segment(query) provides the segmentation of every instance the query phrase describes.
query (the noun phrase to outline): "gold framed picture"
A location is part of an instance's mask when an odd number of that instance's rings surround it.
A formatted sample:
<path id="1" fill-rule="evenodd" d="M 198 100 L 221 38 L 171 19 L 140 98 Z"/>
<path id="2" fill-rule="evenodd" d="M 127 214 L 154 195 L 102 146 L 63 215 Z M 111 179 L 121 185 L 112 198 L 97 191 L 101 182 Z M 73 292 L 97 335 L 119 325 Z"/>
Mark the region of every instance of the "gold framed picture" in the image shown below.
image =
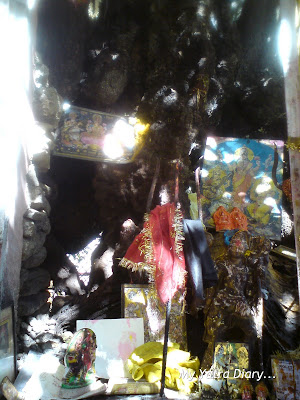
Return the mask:
<path id="1" fill-rule="evenodd" d="M 144 318 L 144 339 L 145 343 L 151 341 L 158 341 L 163 342 L 164 339 L 165 327 L 166 307 L 158 298 L 154 285 L 123 284 L 122 287 L 122 309 L 123 317 L 128 318 Z M 179 344 L 183 350 L 187 349 L 186 321 L 184 311 L 185 297 L 183 292 L 178 291 L 172 299 L 169 334 L 169 341 L 174 342 Z"/>
<path id="2" fill-rule="evenodd" d="M 121 116 L 75 106 L 69 106 L 64 112 L 56 132 L 55 143 L 53 155 L 88 160 L 95 161 L 119 163 L 123 164 L 131 162 L 140 150 L 143 144 L 144 136 L 149 128 L 149 124 L 143 124 L 139 120 L 131 119 L 125 116 Z"/>
<path id="3" fill-rule="evenodd" d="M 238 373 L 249 369 L 249 348 L 248 344 L 244 343 L 220 342 L 216 342 L 214 352 L 214 365 L 213 363 L 214 370 L 218 372 L 223 375 L 225 371 L 228 371 L 228 377 L 231 378 L 235 377 L 236 378 L 242 375 Z"/>

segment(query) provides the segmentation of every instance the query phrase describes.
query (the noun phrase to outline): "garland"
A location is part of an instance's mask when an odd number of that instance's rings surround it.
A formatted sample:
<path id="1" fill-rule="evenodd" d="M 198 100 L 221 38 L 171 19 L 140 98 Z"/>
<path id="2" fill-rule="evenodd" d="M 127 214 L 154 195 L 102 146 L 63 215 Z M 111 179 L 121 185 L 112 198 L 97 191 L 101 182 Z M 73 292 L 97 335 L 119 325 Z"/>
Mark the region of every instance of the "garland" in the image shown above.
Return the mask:
<path id="1" fill-rule="evenodd" d="M 284 145 L 290 150 L 292 150 L 300 152 L 300 138 L 296 137 L 290 137 L 292 138 L 288 138 L 288 140 L 286 144 Z"/>

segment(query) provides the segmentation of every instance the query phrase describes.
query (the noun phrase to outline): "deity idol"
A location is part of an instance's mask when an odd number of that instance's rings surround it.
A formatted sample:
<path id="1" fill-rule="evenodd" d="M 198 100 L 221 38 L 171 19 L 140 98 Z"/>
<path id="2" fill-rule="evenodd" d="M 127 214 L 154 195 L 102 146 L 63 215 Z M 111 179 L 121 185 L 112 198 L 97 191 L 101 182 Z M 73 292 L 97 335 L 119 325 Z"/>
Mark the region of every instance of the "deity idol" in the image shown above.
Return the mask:
<path id="1" fill-rule="evenodd" d="M 205 330 L 204 339 L 208 344 L 208 348 L 205 354 L 201 367 L 210 368 L 212 363 L 213 343 L 225 340 L 226 332 L 232 327 L 236 326 L 242 330 L 244 337 L 251 335 L 256 335 L 254 316 L 260 293 L 260 281 L 264 276 L 264 270 L 268 261 L 268 255 L 270 248 L 270 242 L 266 239 L 262 237 L 253 237 L 246 231 L 238 231 L 232 237 L 226 253 L 216 260 L 216 264 L 218 272 L 218 283 L 214 288 L 210 289 L 204 310 L 205 318 Z"/>

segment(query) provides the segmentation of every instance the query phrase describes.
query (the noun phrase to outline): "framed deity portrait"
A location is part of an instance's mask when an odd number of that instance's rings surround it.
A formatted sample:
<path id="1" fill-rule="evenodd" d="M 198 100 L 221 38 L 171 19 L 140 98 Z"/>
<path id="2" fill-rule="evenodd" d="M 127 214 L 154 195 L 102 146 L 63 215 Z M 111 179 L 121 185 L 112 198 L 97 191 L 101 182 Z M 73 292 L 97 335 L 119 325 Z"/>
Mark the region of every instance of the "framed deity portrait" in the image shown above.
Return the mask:
<path id="1" fill-rule="evenodd" d="M 281 240 L 281 204 L 282 192 L 278 188 L 277 182 L 282 183 L 283 169 L 283 152 L 284 142 L 277 140 L 262 140 L 234 138 L 208 137 L 206 143 L 204 155 L 204 160 L 201 177 L 201 205 L 204 225 L 208 227 L 214 227 L 213 214 L 222 205 L 229 213 L 236 207 L 246 215 L 250 229 L 270 239 Z"/>
<path id="2" fill-rule="evenodd" d="M 8 307 L 0 310 L 0 382 L 6 375 L 12 382 L 15 378 L 16 366 L 15 347 L 14 332 L 13 319 L 14 321 L 13 312 L 13 307 Z"/>
<path id="3" fill-rule="evenodd" d="M 164 338 L 165 330 L 166 306 L 162 303 L 157 295 L 156 290 L 154 285 L 122 284 L 122 316 L 126 318 L 143 318 L 144 322 L 144 339 L 145 343 L 151 341 L 158 341 L 163 342 Z M 177 343 L 181 345 L 182 350 L 187 350 L 187 343 L 186 322 L 184 310 L 184 293 L 178 290 L 172 299 L 170 318 L 169 341 Z"/>
<path id="4" fill-rule="evenodd" d="M 149 124 L 144 125 L 140 121 L 126 117 L 74 106 L 70 106 L 64 112 L 56 132 L 55 143 L 53 151 L 53 155 L 96 161 L 111 162 L 124 164 L 132 161 L 141 148 L 144 139 L 144 135 L 148 129 Z"/>
<path id="5" fill-rule="evenodd" d="M 214 369 L 224 373 L 228 369 L 230 373 L 237 369 L 242 370 L 248 370 L 249 366 L 249 348 L 248 344 L 244 343 L 222 342 L 216 342 L 214 352 Z"/>

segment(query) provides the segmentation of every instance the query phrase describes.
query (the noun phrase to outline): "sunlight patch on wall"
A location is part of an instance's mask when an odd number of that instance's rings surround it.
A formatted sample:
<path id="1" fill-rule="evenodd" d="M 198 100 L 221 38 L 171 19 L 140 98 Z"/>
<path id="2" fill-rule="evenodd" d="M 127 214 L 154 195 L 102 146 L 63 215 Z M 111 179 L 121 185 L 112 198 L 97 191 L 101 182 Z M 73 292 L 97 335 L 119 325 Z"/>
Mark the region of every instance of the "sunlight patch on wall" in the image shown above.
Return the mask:
<path id="1" fill-rule="evenodd" d="M 1 185 L 6 188 L 1 192 L 0 207 L 5 213 L 11 222 L 14 218 L 15 208 L 15 201 L 19 187 L 17 171 L 17 167 L 22 151 L 22 145 L 25 145 L 26 137 L 34 125 L 34 120 L 28 99 L 30 62 L 29 56 L 30 52 L 30 42 L 29 27 L 26 15 L 24 16 L 24 6 L 15 6 L 13 13 L 8 4 L 0 3 L 0 52 L 2 56 L 0 66 L 0 112 L 1 116 L 0 123 L 0 177 Z"/>
<path id="2" fill-rule="evenodd" d="M 91 258 L 92 254 L 100 243 L 102 234 L 101 232 L 100 236 L 92 240 L 90 243 L 77 253 L 73 255 L 71 254 L 66 254 L 68 258 L 75 266 L 79 274 L 79 277 L 86 286 L 88 285 L 91 269 L 92 263 Z"/>
<path id="3" fill-rule="evenodd" d="M 292 44 L 292 35 L 291 28 L 289 22 L 285 19 L 283 19 L 280 24 L 278 40 L 278 45 L 279 53 L 283 69 L 284 74 L 286 75 L 287 71 L 288 71 L 290 59 Z"/>
<path id="4" fill-rule="evenodd" d="M 293 222 L 286 211 L 284 210 L 282 210 L 282 237 L 290 235 L 292 232 L 293 226 Z"/>

